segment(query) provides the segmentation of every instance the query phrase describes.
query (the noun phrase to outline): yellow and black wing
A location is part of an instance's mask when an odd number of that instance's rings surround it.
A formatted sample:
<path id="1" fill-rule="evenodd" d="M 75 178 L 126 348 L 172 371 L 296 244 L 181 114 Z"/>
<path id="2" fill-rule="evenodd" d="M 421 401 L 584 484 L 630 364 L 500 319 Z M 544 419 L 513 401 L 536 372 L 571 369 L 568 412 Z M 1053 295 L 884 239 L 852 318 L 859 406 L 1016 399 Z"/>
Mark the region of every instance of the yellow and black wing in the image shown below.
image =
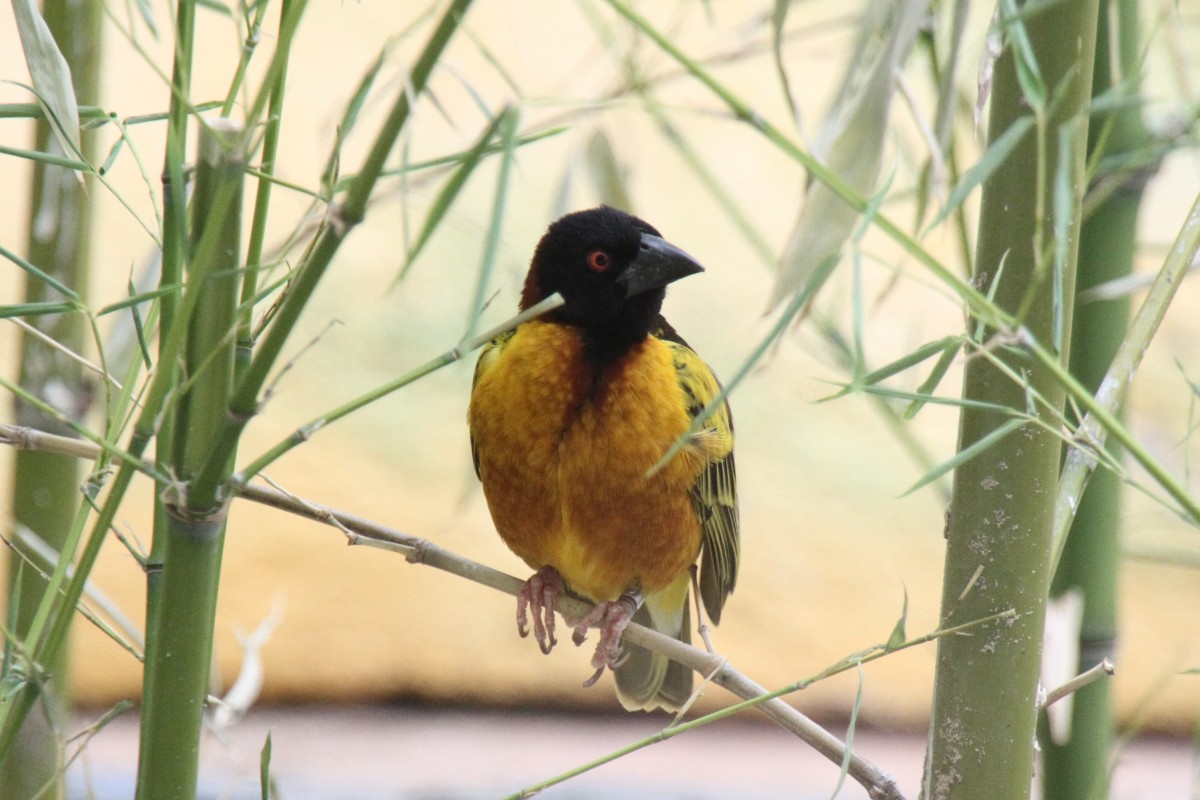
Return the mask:
<path id="1" fill-rule="evenodd" d="M 694 448 L 704 455 L 706 463 L 691 490 L 691 499 L 702 526 L 702 553 L 700 577 L 700 592 L 706 611 L 714 624 L 719 622 L 723 605 L 735 586 L 739 562 L 740 540 L 735 465 L 733 454 L 733 422 L 728 403 L 722 400 L 693 437 Z M 690 417 L 696 419 L 721 391 L 721 385 L 705 362 L 664 322 L 655 334 L 670 347 L 677 379 Z"/>

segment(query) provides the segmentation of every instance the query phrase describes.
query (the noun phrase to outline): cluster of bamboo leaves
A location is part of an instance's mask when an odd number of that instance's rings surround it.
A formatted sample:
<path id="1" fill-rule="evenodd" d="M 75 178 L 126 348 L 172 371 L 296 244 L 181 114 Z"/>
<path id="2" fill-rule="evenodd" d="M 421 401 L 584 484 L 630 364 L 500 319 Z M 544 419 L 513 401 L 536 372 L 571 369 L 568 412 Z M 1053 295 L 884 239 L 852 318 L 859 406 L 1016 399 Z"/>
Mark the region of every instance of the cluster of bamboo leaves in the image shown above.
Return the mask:
<path id="1" fill-rule="evenodd" d="M 1087 378 L 1071 359 L 1077 249 L 1088 250 L 1087 224 L 1169 148 L 1129 121 L 1140 105 L 1136 2 L 998 3 L 988 41 L 995 41 L 987 149 L 966 171 L 957 169 L 962 52 L 969 4 L 902 1 L 864 5 L 844 80 L 813 148 L 765 118 L 728 86 L 705 58 L 687 51 L 625 0 L 606 0 L 610 15 L 583 4 L 604 39 L 632 43 L 619 54 L 626 72 L 611 97 L 637 100 L 758 255 L 778 268 L 772 325 L 725 386 L 731 392 L 800 318 L 816 327 L 849 376 L 837 396 L 867 393 L 923 467 L 912 491 L 955 474 L 942 627 L 978 623 L 1021 644 L 991 666 L 1003 676 L 1024 675 L 1015 695 L 999 692 L 983 703 L 978 686 L 996 683 L 969 668 L 960 637 L 906 638 L 903 617 L 887 643 L 855 655 L 818 676 L 855 668 L 917 641 L 939 638 L 939 664 L 927 793 L 939 797 L 1027 795 L 1042 615 L 1085 485 L 1094 472 L 1115 483 L 1135 479 L 1105 442 L 1115 444 L 1142 469 L 1139 487 L 1193 524 L 1200 523 L 1200 500 L 1125 425 L 1118 410 L 1134 373 L 1200 243 L 1200 211 L 1193 210 L 1131 324 L 1107 322 L 1122 333 Z M 69 355 L 93 351 L 104 391 L 99 426 L 65 412 L 23 380 L 3 386 L 44 423 L 92 443 L 97 454 L 78 497 L 74 469 L 52 460 L 47 469 L 66 476 L 68 518 L 50 554 L 14 557 L 0 696 L 0 755 L 5 773 L 20 772 L 15 756 L 47 701 L 93 566 L 135 477 L 155 481 L 158 500 L 149 550 L 126 543 L 146 570 L 148 594 L 143 641 L 91 616 L 145 666 L 138 797 L 194 797 L 224 533 L 229 504 L 269 465 L 330 423 L 464 355 L 495 332 L 475 335 L 503 227 L 514 153 L 566 128 L 546 122 L 526 126 L 520 105 L 492 107 L 469 149 L 420 164 L 393 156 L 447 47 L 466 20 L 471 0 L 440 2 L 416 16 L 405 35 L 425 38 L 361 161 L 348 173 L 341 152 L 366 103 L 385 94 L 376 84 L 389 55 L 383 52 L 352 90 L 331 153 L 311 189 L 274 178 L 289 60 L 306 0 L 261 1 L 225 10 L 243 30 L 245 45 L 226 97 L 206 103 L 191 91 L 196 16 L 215 4 L 180 0 L 171 9 L 170 107 L 162 114 L 122 118 L 104 111 L 81 85 L 64 40 L 81 17 L 46 25 L 30 0 L 13 0 L 32 79 L 33 103 L 0 109 L 5 116 L 36 118 L 44 132 L 34 150 L 1 146 L 0 156 L 33 160 L 52 179 L 112 192 L 104 174 L 117 158 L 139 159 L 130 128 L 161 124 L 166 144 L 156 219 L 143 225 L 162 257 L 156 287 L 131 286 L 126 300 L 92 309 L 79 274 L 65 279 L 35 250 L 25 257 L 0 243 L 0 255 L 26 273 L 30 299 L 1 310 L 42 330 Z M 405 242 L 405 269 L 417 259 L 482 161 L 500 159 L 468 325 L 461 345 L 393 381 L 327 411 L 262 453 L 239 457 L 240 436 L 268 393 L 298 320 L 346 238 L 365 217 L 381 181 L 430 174 L 440 182 L 424 219 Z M 777 253 L 703 160 L 637 65 L 647 47 L 655 50 L 745 129 L 749 145 L 775 149 L 804 169 L 811 182 L 789 242 Z M 868 229 L 893 240 L 915 270 L 953 296 L 969 317 L 966 329 L 937 339 L 884 366 L 870 364 L 859 279 Z M 996 512 L 975 486 L 996 476 L 997 463 L 1026 464 L 1020 498 L 1042 497 L 1017 544 L 1028 552 L 994 568 L 1031 574 L 1030 582 L 979 602 L 977 558 L 959 550 L 972 520 Z M 882 177 L 889 119 L 901 104 L 895 76 L 921 53 L 937 100 L 915 222 L 897 220 L 889 209 L 893 178 Z M 958 454 L 940 462 L 926 454 L 905 424 L 930 403 L 958 406 L 965 420 Z M 269 257 L 266 235 L 272 193 L 283 189 L 308 195 L 319 226 L 302 226 Z M 787 30 L 799 12 L 782 0 L 764 17 L 764 32 L 788 103 Z M 939 735 L 949 717 L 968 727 L 989 759 L 984 772 L 963 776 L 955 741 Z M 820 303 L 821 288 L 839 268 L 855 271 L 849 322 Z M 618 205 L 626 195 L 610 142 L 597 136 L 588 151 L 608 180 L 600 193 Z M 100 338 L 101 325 L 116 314 L 129 317 L 134 333 L 128 358 L 115 358 Z M 925 233 L 942 225 L 955 229 L 964 268 L 947 263 L 922 243 Z M 57 751 L 24 797 L 59 790 L 63 755 Z M 1121 71 L 1093 81 L 1092 43 Z M 944 384 L 953 362 L 968 363 L 965 393 Z M 966 202 L 982 188 L 983 208 L 974 240 Z M 1020 198 L 1024 216 L 1000 221 L 1003 198 Z M 114 135 L 103 157 L 89 141 L 97 132 Z M 245 85 L 255 59 L 267 62 L 257 85 Z M 1090 46 L 1067 54 L 1057 43 L 1076 37 Z M 258 51 L 267 24 L 274 30 L 270 54 Z M 1000 718 L 1012 720 L 1000 736 L 983 730 Z M 159 25 L 149 15 L 128 24 L 110 16 L 113 25 Z M 1004 765 L 1005 790 L 997 789 L 996 764 Z M 110 12 L 93 1 L 94 25 Z M 940 792 L 938 775 L 960 778 Z M 978 719 L 962 716 L 968 699 Z"/>

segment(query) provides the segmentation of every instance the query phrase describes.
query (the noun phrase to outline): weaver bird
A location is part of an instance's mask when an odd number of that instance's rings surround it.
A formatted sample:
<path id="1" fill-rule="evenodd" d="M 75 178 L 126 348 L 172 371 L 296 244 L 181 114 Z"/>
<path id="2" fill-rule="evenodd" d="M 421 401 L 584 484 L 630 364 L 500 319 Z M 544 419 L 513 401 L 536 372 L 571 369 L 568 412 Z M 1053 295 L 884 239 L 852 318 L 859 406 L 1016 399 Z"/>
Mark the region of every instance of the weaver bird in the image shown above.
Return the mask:
<path id="1" fill-rule="evenodd" d="M 555 645 L 554 602 L 565 591 L 596 603 L 587 617 L 571 621 L 579 645 L 589 627 L 601 628 L 589 686 L 609 667 L 614 672 L 618 698 L 628 710 L 677 709 L 691 695 L 692 670 L 634 645 L 623 651 L 620 638 L 630 619 L 688 643 L 690 637 L 689 593 L 696 561 L 700 558 L 699 592 L 709 617 L 715 624 L 735 583 L 740 552 L 731 413 L 723 402 L 665 465 L 658 463 L 721 389 L 711 370 L 660 315 L 668 283 L 704 270 L 692 257 L 668 242 L 648 223 L 608 206 L 567 215 L 552 224 L 535 250 L 519 303 L 523 311 L 558 291 L 565 305 L 492 340 L 477 363 L 468 416 L 474 462 L 495 526 L 508 547 L 536 571 L 518 595 L 517 624 L 521 636 L 528 635 L 528 612 L 532 612 L 534 636 L 546 654 Z"/>

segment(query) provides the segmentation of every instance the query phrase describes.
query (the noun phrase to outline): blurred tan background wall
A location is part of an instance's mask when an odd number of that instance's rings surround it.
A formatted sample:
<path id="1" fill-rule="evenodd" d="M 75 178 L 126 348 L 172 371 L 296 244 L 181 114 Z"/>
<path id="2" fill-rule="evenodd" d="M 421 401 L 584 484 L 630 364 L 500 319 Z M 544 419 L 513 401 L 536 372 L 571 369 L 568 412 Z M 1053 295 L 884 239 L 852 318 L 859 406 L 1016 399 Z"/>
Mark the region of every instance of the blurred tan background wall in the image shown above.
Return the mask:
<path id="1" fill-rule="evenodd" d="M 944 500 L 936 486 L 903 496 L 921 474 L 867 398 L 815 403 L 845 377 L 811 328 L 800 325 L 734 394 L 744 557 L 739 583 L 714 641 L 736 666 L 771 688 L 816 673 L 843 656 L 886 640 L 907 594 L 912 635 L 937 625 Z M 422 99 L 410 144 L 413 161 L 467 147 L 484 119 L 472 95 L 493 106 L 517 101 L 529 127 L 557 118 L 572 126 L 563 134 L 519 150 L 486 325 L 511 314 L 528 259 L 543 228 L 560 211 L 597 201 L 585 155 L 592 136 L 603 131 L 624 168 L 634 210 L 708 266 L 708 273 L 673 286 L 665 313 L 722 377 L 731 375 L 766 331 L 763 315 L 772 276 L 635 102 L 592 105 L 618 85 L 620 66 L 576 3 L 478 1 L 448 60 L 431 85 L 443 112 Z M 279 701 L 415 698 L 438 701 L 616 707 L 608 681 L 584 691 L 589 652 L 563 645 L 548 658 L 514 632 L 513 600 L 374 549 L 347 548 L 338 531 L 240 502 L 231 515 L 218 620 L 218 673 L 228 685 L 241 662 L 237 639 L 278 606 L 282 620 L 265 650 L 265 700 Z M 495 163 L 476 174 L 445 227 L 402 284 L 389 288 L 402 264 L 402 224 L 420 224 L 438 185 L 418 178 L 405 191 L 393 180 L 343 248 L 288 352 L 297 359 L 250 430 L 241 451 L 246 459 L 321 413 L 444 352 L 463 335 L 492 200 Z M 316 435 L 268 472 L 273 481 L 303 497 L 386 523 L 525 578 L 527 570 L 497 539 L 471 468 L 465 421 L 473 358 L 435 374 Z M 1122 637 L 1115 688 L 1123 717 L 1178 731 L 1191 729 L 1199 709 L 1196 678 L 1177 674 L 1200 663 L 1200 575 L 1195 568 L 1130 558 L 1122 569 Z M 326 158 L 342 108 L 378 50 L 412 20 L 409 3 L 313 1 L 293 54 L 279 174 L 312 187 Z M 657 94 L 708 165 L 775 249 L 781 247 L 799 208 L 805 174 L 689 81 L 669 79 Z M 1194 397 L 1184 379 L 1200 377 L 1196 281 L 1185 287 L 1147 359 L 1133 396 L 1132 427 L 1157 455 L 1182 474 L 1197 455 Z M 875 365 L 962 327 L 961 310 L 880 237 L 864 242 L 868 356 Z M 771 120 L 790 130 L 760 19 L 771 4 L 642 4 L 691 53 L 748 52 L 716 72 Z M 851 36 L 844 4 L 819 2 L 796 6 L 787 60 L 805 134 L 812 137 L 828 104 Z M 889 657 L 866 668 L 863 718 L 878 724 L 919 725 L 927 714 L 935 648 L 930 645 Z M 149 257 L 151 241 L 108 192 L 95 185 L 99 236 L 94 305 L 118 300 Z M 139 664 L 81 618 L 74 639 L 75 687 L 81 703 L 102 704 L 139 694 Z M 1142 220 L 1143 270 L 1156 268 L 1198 186 L 1195 153 L 1172 158 L 1151 185 Z M 122 117 L 164 110 L 168 92 L 111 24 L 106 33 L 104 106 Z M 1133 490 L 1124 512 L 1128 548 L 1196 548 L 1197 532 Z M 223 98 L 239 42 L 230 21 L 202 13 L 195 97 Z M 114 540 L 99 565 L 94 582 L 140 624 L 143 579 L 133 559 Z M 351 169 L 425 35 L 425 27 L 393 44 L 386 77 L 343 161 Z M 28 165 L 0 157 L 0 242 L 22 251 Z M 909 182 L 921 155 L 908 110 L 897 105 L 884 171 Z M 848 716 L 858 683 L 851 675 L 824 682 L 793 699 L 812 714 Z M 938 461 L 952 454 L 957 414 L 929 406 L 912 428 Z M 0 79 L 27 81 L 10 10 L 0 10 Z M 152 222 L 152 199 L 127 155 L 109 177 L 144 219 Z M 148 545 L 150 486 L 144 482 L 119 523 Z M 161 128 L 150 124 L 133 130 L 152 182 L 161 164 Z M 851 272 L 843 268 L 820 300 L 824 311 L 847 320 Z M 280 237 L 304 214 L 305 198 L 277 190 L 273 210 Z M 0 362 L 7 377 L 15 374 L 14 325 L 0 321 Z M 0 143 L 29 147 L 29 125 L 0 119 Z M 0 267 L 1 301 L 18 301 L 21 275 L 8 262 Z M 649 76 L 676 70 L 647 45 L 641 54 Z M 167 66 L 167 47 L 140 30 L 137 40 Z M 496 57 L 523 92 L 519 99 L 487 61 Z M 0 84 L 0 102 L 29 102 L 27 92 Z M 952 260 L 954 243 L 935 234 L 926 244 Z M 11 453 L 0 451 L 0 485 L 8 486 Z M 962 85 L 973 86 L 978 37 Z M 889 206 L 893 219 L 911 220 L 911 209 Z M 623 43 L 624 25 L 601 13 Z M 943 391 L 958 391 L 958 375 L 949 376 Z"/>

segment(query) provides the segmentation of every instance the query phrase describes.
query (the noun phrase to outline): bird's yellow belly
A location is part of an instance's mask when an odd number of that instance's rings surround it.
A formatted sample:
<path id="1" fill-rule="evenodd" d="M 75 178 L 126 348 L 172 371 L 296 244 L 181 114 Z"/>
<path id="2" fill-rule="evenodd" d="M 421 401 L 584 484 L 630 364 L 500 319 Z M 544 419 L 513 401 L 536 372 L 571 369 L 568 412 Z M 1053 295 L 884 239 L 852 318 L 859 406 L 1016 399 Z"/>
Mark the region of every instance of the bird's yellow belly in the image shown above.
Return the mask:
<path id="1" fill-rule="evenodd" d="M 573 329 L 544 323 L 526 324 L 506 345 L 495 366 L 481 374 L 472 396 L 470 419 L 484 489 L 496 527 L 508 546 L 534 570 L 549 565 L 558 570 L 571 589 L 595 601 L 612 600 L 628 589 L 650 594 L 666 589 L 694 561 L 700 549 L 700 526 L 688 492 L 701 466 L 688 456 L 675 458 L 653 476 L 645 475 L 689 425 L 668 348 L 651 337 L 596 377 L 585 363 L 580 339 Z"/>

